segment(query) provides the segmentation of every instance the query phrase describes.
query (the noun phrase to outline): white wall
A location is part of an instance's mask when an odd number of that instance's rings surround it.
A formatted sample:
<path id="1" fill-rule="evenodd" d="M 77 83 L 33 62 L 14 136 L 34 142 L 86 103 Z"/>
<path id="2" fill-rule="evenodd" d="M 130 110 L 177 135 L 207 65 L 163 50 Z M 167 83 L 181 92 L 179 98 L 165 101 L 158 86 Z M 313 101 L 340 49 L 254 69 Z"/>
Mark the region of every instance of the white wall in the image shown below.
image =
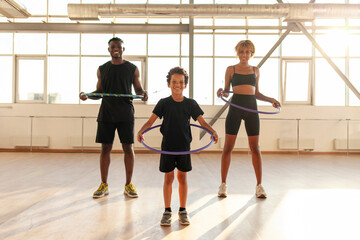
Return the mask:
<path id="1" fill-rule="evenodd" d="M 14 149 L 21 136 L 23 141 L 31 141 L 33 145 L 43 141 L 38 137 L 48 137 L 48 149 L 79 149 L 83 144 L 88 149 L 96 148 L 100 146 L 94 143 L 96 132 L 96 121 L 99 105 L 29 104 L 1 104 L 0 109 L 0 149 Z M 314 151 L 325 152 L 340 151 L 333 148 L 335 139 L 347 140 L 349 132 L 350 142 L 360 138 L 360 107 L 326 107 L 304 106 L 283 106 L 280 114 L 270 115 L 260 114 L 261 122 L 260 144 L 262 151 L 280 151 L 278 142 L 280 138 L 288 141 L 291 150 L 295 150 L 297 146 L 297 136 L 299 123 L 299 146 L 300 150 L 304 149 L 308 139 L 314 139 Z M 151 114 L 154 105 L 135 104 L 136 117 L 135 134 Z M 213 127 L 217 131 L 220 138 L 220 144 L 212 145 L 206 150 L 220 150 L 223 144 L 226 110 Z M 200 142 L 199 137 L 200 129 L 193 128 L 193 149 L 203 146 L 210 140 L 206 135 Z M 209 122 L 222 106 L 201 106 L 205 113 L 204 117 Z M 162 136 L 157 129 L 146 134 L 149 144 L 158 145 Z M 246 151 L 246 133 L 242 124 L 238 138 L 237 149 Z M 273 107 L 259 106 L 260 111 L 274 111 Z M 120 145 L 116 139 L 114 146 L 114 150 L 121 150 Z M 142 145 L 136 142 L 135 149 L 144 149 Z M 159 120 L 156 124 L 162 123 Z M 351 119 L 348 124 L 347 119 Z"/>

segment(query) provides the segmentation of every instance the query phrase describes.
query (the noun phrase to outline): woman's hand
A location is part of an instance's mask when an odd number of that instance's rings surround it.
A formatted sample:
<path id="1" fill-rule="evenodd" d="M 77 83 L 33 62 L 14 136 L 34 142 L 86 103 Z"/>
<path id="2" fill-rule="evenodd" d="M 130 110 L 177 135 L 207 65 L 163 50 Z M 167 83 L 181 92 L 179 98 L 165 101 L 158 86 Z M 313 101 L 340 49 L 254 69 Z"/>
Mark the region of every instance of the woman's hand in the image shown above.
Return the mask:
<path id="1" fill-rule="evenodd" d="M 271 101 L 272 105 L 274 108 L 281 107 L 280 101 L 279 103 L 276 99 L 272 98 Z"/>
<path id="2" fill-rule="evenodd" d="M 220 97 L 221 92 L 225 91 L 221 88 L 219 88 L 217 92 L 217 96 Z M 228 93 L 224 93 L 221 95 L 227 98 L 229 95 Z"/>

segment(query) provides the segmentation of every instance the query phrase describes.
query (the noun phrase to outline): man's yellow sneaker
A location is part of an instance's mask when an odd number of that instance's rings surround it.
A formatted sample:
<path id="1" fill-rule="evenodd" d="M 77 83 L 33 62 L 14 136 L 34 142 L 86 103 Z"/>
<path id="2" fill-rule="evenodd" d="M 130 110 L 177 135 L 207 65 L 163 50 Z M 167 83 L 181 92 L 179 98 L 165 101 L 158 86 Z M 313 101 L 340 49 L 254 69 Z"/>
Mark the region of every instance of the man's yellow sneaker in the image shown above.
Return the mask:
<path id="1" fill-rule="evenodd" d="M 94 198 L 100 198 L 105 196 L 109 194 L 108 188 L 108 184 L 103 182 L 102 182 L 99 187 L 97 191 L 94 192 L 93 197 Z"/>
<path id="2" fill-rule="evenodd" d="M 138 196 L 135 186 L 131 183 L 129 183 L 129 184 L 125 186 L 124 194 L 125 194 L 129 197 L 133 198 L 137 198 Z"/>

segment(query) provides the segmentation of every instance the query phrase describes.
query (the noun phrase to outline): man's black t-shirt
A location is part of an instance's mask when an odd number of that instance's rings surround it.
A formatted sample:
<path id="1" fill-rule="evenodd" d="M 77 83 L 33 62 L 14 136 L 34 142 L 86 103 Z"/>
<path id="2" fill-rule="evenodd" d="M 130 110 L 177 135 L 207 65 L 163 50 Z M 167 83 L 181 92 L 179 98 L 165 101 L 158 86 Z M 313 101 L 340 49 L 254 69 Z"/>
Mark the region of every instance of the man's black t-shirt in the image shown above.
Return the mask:
<path id="1" fill-rule="evenodd" d="M 114 65 L 109 61 L 99 67 L 101 78 L 101 82 L 103 93 L 111 93 L 132 94 L 132 88 L 136 66 L 128 61 L 118 65 Z M 98 116 L 98 122 L 115 122 L 134 121 L 134 110 L 132 102 L 132 98 L 126 97 L 103 97 Z"/>
<path id="2" fill-rule="evenodd" d="M 163 136 L 162 145 L 162 151 L 189 151 L 192 138 L 190 127 L 190 116 L 196 121 L 199 116 L 205 114 L 195 100 L 184 97 L 184 101 L 178 102 L 174 101 L 170 95 L 169 97 L 161 99 L 154 108 L 153 113 L 157 115 L 160 119 L 164 117 L 160 130 Z"/>

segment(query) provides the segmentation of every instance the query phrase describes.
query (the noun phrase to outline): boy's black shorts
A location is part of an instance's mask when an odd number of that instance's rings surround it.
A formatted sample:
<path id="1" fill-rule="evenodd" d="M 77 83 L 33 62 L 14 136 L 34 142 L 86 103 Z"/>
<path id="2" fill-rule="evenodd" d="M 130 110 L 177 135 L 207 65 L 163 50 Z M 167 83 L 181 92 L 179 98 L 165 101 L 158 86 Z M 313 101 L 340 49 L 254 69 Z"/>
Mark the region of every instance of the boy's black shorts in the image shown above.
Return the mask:
<path id="1" fill-rule="evenodd" d="M 115 130 L 117 130 L 119 138 L 121 143 L 128 144 L 133 144 L 134 142 L 134 122 L 132 121 L 129 121 L 125 122 L 119 122 L 115 123 L 107 122 L 98 122 L 98 124 L 96 140 L 97 143 L 112 144 L 114 140 L 115 134 Z"/>
<path id="2" fill-rule="evenodd" d="M 165 173 L 173 171 L 176 168 L 181 171 L 184 172 L 188 172 L 192 170 L 191 160 L 191 156 L 190 154 L 184 155 L 175 155 L 161 154 L 160 161 L 160 165 L 159 169 L 160 171 Z"/>

